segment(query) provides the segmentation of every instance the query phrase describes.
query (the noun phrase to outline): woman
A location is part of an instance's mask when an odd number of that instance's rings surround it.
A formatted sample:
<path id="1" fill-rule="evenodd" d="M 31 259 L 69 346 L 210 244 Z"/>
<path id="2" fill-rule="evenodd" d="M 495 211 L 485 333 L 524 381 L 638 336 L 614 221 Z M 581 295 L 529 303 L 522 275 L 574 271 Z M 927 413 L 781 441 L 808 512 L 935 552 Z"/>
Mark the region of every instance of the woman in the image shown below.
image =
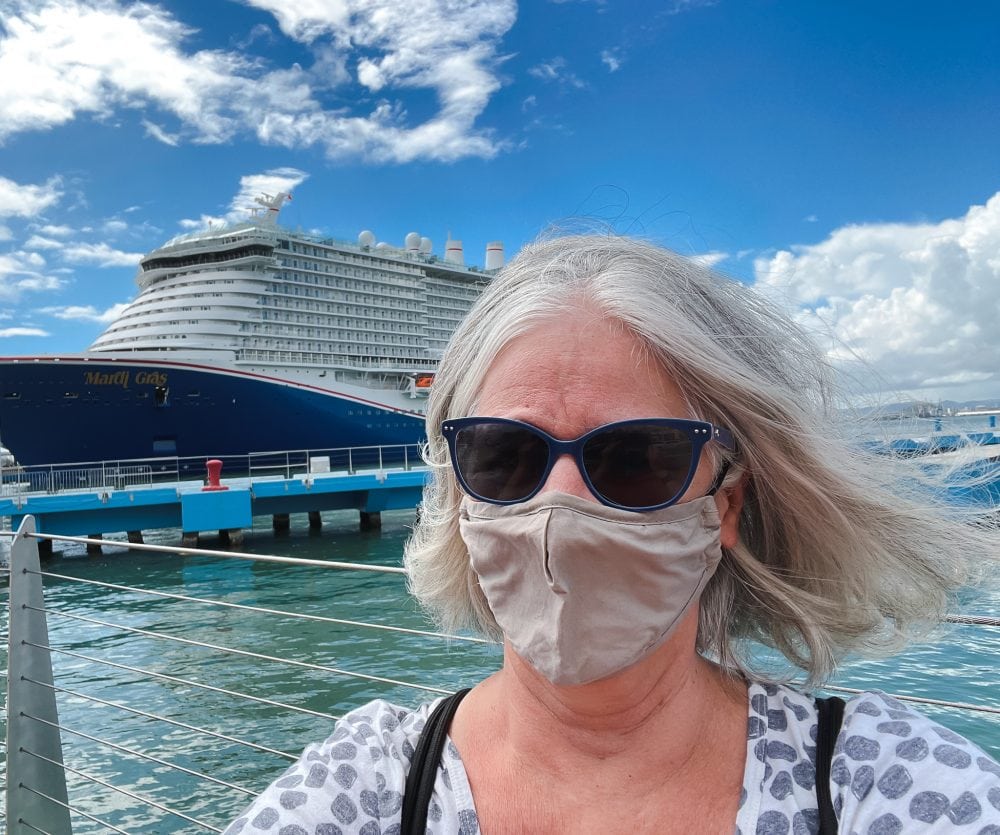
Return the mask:
<path id="1" fill-rule="evenodd" d="M 996 529 L 955 519 L 955 512 L 912 499 L 832 435 L 829 367 L 808 339 L 753 292 L 659 248 L 619 237 L 569 237 L 527 247 L 491 285 L 452 339 L 436 378 L 428 413 L 428 460 L 436 469 L 405 557 L 414 594 L 449 630 L 472 626 L 504 641 L 504 664 L 457 706 L 443 753 L 429 765 L 434 790 L 427 811 L 427 832 L 818 832 L 822 813 L 842 832 L 952 831 L 1000 834 L 1000 767 L 968 742 L 881 693 L 864 694 L 849 701 L 832 758 L 817 755 L 817 712 L 812 698 L 773 681 L 751 656 L 756 641 L 771 645 L 806 673 L 809 688 L 828 678 L 846 652 L 892 649 L 913 631 L 941 620 L 951 592 L 969 580 L 965 556 L 998 556 Z M 411 711 L 376 701 L 343 718 L 328 741 L 311 749 L 228 829 L 228 833 L 398 832 L 404 785 L 430 706 Z"/>

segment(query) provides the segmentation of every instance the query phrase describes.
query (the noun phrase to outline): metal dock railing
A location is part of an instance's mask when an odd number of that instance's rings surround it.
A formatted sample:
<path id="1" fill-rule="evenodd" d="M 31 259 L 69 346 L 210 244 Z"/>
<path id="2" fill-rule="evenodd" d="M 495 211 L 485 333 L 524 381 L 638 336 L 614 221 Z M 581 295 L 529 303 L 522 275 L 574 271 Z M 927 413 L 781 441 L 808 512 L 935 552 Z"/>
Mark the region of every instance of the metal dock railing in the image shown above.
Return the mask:
<path id="1" fill-rule="evenodd" d="M 439 681 L 417 681 L 251 649 L 203 640 L 156 625 L 157 604 L 294 620 L 321 628 L 352 629 L 352 635 L 392 636 L 394 640 L 425 642 L 433 654 L 443 645 L 482 651 L 484 639 L 386 623 L 328 616 L 101 581 L 41 569 L 37 545 L 39 539 L 86 542 L 83 538 L 36 534 L 30 515 L 11 537 L 9 579 L 9 653 L 7 661 L 6 808 L 7 833 L 55 835 L 89 832 L 141 833 L 218 832 L 286 765 L 300 753 L 256 738 L 245 718 L 249 710 L 261 707 L 299 723 L 304 737 L 318 740 L 329 734 L 337 714 L 307 706 L 308 699 L 286 699 L 271 690 L 233 685 L 218 673 L 239 658 L 317 676 L 320 688 L 343 681 L 358 699 L 339 702 L 356 706 L 369 685 L 390 693 L 412 691 L 420 701 L 453 691 Z M 145 551 L 277 564 L 289 568 L 404 575 L 400 567 L 106 541 L 101 544 Z M 213 726 L 129 697 L 130 687 L 159 682 L 176 696 L 175 704 L 196 705 L 212 698 L 227 706 L 210 713 Z M 133 661 L 127 637 L 160 642 L 163 664 L 144 666 Z M 46 584 L 79 584 L 81 605 L 73 609 L 46 602 Z M 125 594 L 131 606 L 148 617 L 138 626 L 124 607 L 109 613 L 95 612 L 103 594 Z M 900 694 L 907 701 L 1000 715 L 1000 706 L 965 704 Z M 1000 618 L 955 615 L 953 622 L 988 627 L 1000 627 Z M 211 667 L 192 666 L 178 653 L 201 652 Z M 62 627 L 58 642 L 52 634 L 54 624 L 75 624 L 88 632 L 79 634 Z M 89 650 L 91 631 L 100 639 L 102 651 Z M 861 692 L 832 686 L 832 691 Z M 67 683 L 64 669 L 74 674 Z"/>

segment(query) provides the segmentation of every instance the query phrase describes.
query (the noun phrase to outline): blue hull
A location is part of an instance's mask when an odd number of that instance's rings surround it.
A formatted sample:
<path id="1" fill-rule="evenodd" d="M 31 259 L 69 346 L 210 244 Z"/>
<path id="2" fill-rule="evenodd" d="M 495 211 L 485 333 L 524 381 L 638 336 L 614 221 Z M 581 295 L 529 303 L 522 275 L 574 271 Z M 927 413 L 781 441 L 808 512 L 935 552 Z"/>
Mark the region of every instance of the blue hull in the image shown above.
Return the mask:
<path id="1" fill-rule="evenodd" d="M 398 411 L 333 392 L 265 376 L 185 363 L 150 361 L 111 361 L 20 357 L 0 359 L 0 439 L 22 465 L 173 456 L 233 456 L 262 451 L 380 445 L 413 444 L 424 438 L 424 419 L 419 413 Z"/>

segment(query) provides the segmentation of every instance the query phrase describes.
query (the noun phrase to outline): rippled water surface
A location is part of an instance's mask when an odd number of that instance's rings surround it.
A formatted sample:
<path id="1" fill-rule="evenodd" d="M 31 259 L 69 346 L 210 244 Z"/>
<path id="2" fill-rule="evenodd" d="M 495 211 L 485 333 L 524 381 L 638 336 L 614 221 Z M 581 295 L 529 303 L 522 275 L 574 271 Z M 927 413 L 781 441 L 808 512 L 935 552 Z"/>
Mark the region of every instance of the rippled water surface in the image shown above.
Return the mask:
<path id="1" fill-rule="evenodd" d="M 355 679 L 344 675 L 226 654 L 63 617 L 65 613 L 309 663 L 451 689 L 473 684 L 500 665 L 497 648 L 301 621 L 105 589 L 69 581 L 45 579 L 51 645 L 76 655 L 54 654 L 56 685 L 293 754 L 330 733 L 331 719 L 238 699 L 194 685 L 205 684 L 336 715 L 377 696 L 410 706 L 434 696 L 416 688 Z M 107 740 L 255 792 L 266 786 L 289 762 L 282 758 L 62 693 L 58 697 L 65 760 L 72 767 L 221 828 L 248 802 L 250 795 L 97 744 L 71 731 Z M 45 570 L 78 578 L 347 619 L 425 628 L 429 626 L 408 597 L 402 576 L 282 566 L 229 559 L 126 552 L 108 548 L 103 556 L 86 556 L 74 545 L 45 565 Z M 996 662 L 1000 648 L 1000 629 L 961 626 L 890 661 L 853 663 L 841 676 L 841 684 L 1000 707 Z M 243 550 L 398 566 L 413 513 L 384 513 L 382 531 L 358 532 L 356 513 L 325 513 L 322 532 L 309 531 L 304 518 L 286 535 L 277 536 L 259 519 Z M 71 802 L 131 833 L 209 832 L 74 775 L 68 776 Z M 925 711 L 1000 757 L 1000 717 L 927 707 Z M 979 591 L 967 594 L 963 607 L 969 613 L 998 614 L 1000 593 Z M 166 679 L 88 661 L 80 655 L 174 677 Z M 76 818 L 74 833 L 105 832 L 105 827 Z M 177 530 L 148 533 L 147 541 L 178 542 Z"/>

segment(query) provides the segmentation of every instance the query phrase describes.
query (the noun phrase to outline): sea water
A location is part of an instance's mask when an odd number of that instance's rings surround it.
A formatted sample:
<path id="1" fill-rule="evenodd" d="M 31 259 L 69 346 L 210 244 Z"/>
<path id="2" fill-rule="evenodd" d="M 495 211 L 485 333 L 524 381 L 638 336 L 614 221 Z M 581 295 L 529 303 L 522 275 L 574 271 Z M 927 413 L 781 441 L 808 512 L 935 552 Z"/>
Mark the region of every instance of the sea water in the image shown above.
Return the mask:
<path id="1" fill-rule="evenodd" d="M 240 700 L 183 683 L 183 679 L 337 715 L 376 697 L 411 707 L 435 696 L 425 691 L 215 652 L 58 616 L 62 612 L 283 658 L 448 689 L 472 685 L 498 668 L 502 657 L 496 647 L 289 619 L 172 600 L 47 578 L 45 582 L 51 645 L 70 652 L 174 676 L 176 681 L 99 665 L 71 655 L 53 654 L 56 683 L 61 687 L 294 754 L 331 733 L 331 720 Z M 426 629 L 430 626 L 408 595 L 402 575 L 306 568 L 230 559 L 130 552 L 107 547 L 103 556 L 85 556 L 82 547 L 69 546 L 43 567 L 46 571 L 84 579 L 332 617 Z M 73 732 L 82 732 L 257 792 L 288 766 L 283 758 L 133 715 L 64 693 L 58 697 L 65 761 L 71 767 L 221 828 L 249 802 L 249 796 L 100 745 Z M 996 666 L 1000 643 L 999 628 L 955 626 L 889 660 L 851 662 L 836 681 L 847 686 L 999 707 Z M 272 533 L 268 520 L 258 519 L 243 551 L 397 566 L 414 517 L 411 512 L 384 513 L 381 531 L 359 532 L 356 513 L 327 513 L 320 532 L 293 516 L 293 528 L 285 535 Z M 70 773 L 68 779 L 71 803 L 131 833 L 198 832 L 199 827 Z M 920 709 L 1000 758 L 1000 716 L 926 706 Z M 964 594 L 958 611 L 996 616 L 1000 593 L 995 587 Z M 178 530 L 147 534 L 147 540 L 178 544 Z M 77 817 L 74 833 L 105 832 L 102 826 Z"/>

